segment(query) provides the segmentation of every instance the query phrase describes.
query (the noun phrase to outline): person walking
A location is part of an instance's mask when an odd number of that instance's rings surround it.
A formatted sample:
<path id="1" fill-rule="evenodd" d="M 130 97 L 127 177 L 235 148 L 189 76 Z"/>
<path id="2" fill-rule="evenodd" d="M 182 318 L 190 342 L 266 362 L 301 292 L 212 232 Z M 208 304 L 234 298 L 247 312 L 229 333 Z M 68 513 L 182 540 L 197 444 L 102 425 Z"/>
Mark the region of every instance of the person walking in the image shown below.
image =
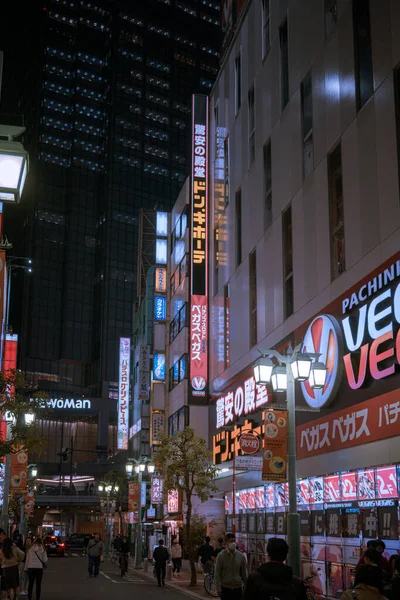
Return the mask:
<path id="1" fill-rule="evenodd" d="M 394 561 L 394 574 L 388 587 L 384 589 L 384 593 L 388 600 L 398 600 L 400 597 L 400 555 L 397 555 Z"/>
<path id="2" fill-rule="evenodd" d="M 29 584 L 28 587 L 28 599 L 31 600 L 34 586 L 36 581 L 36 600 L 40 600 L 42 579 L 43 577 L 43 572 L 48 560 L 47 554 L 43 545 L 43 542 L 41 538 L 37 538 L 27 554 L 25 560 L 25 569 L 28 573 Z"/>
<path id="3" fill-rule="evenodd" d="M 246 562 L 243 554 L 237 549 L 236 542 L 236 536 L 230 533 L 225 536 L 226 547 L 217 556 L 214 573 L 216 589 L 222 600 L 242 600 L 243 590 L 246 584 L 247 578 L 247 571 Z"/>
<path id="4" fill-rule="evenodd" d="M 101 539 L 100 533 L 95 533 L 94 538 L 90 540 L 87 547 L 88 561 L 88 570 L 90 578 L 97 577 L 99 573 L 99 569 L 100 565 L 101 557 L 105 550 L 105 546 Z"/>
<path id="5" fill-rule="evenodd" d="M 176 576 L 179 577 L 180 575 L 180 571 L 182 563 L 182 548 L 177 538 L 172 541 L 171 554 L 173 565 L 173 573 L 174 575 L 176 571 Z"/>
<path id="6" fill-rule="evenodd" d="M 169 554 L 167 549 L 165 548 L 163 539 L 159 539 L 159 544 L 154 550 L 153 555 L 153 559 L 155 563 L 155 567 L 158 585 L 159 586 L 165 586 L 166 568 L 167 561 L 169 560 Z"/>
<path id="7" fill-rule="evenodd" d="M 11 597 L 11 590 L 13 590 L 14 597 L 16 600 L 19 589 L 19 563 L 23 560 L 25 555 L 23 551 L 16 546 L 11 538 L 4 538 L 3 546 L 0 552 L 0 565 L 2 570 L 1 581 L 1 590 L 4 598 Z"/>
<path id="8" fill-rule="evenodd" d="M 32 542 L 31 538 L 26 538 L 23 550 L 24 552 L 24 559 L 20 562 L 19 567 L 20 589 L 20 596 L 24 596 L 28 595 L 28 574 L 25 569 L 26 559 L 27 554 L 32 546 Z"/>
<path id="9" fill-rule="evenodd" d="M 206 536 L 205 543 L 200 546 L 198 550 L 198 554 L 200 558 L 204 573 L 210 572 L 211 568 L 212 560 L 215 555 L 215 548 L 211 545 L 209 536 Z"/>
<path id="10" fill-rule="evenodd" d="M 343 593 L 341 600 L 387 600 L 383 594 L 383 585 L 382 570 L 373 565 L 362 564 L 357 568 L 355 579 L 354 588 Z"/>
<path id="11" fill-rule="evenodd" d="M 293 572 L 291 567 L 284 564 L 287 558 L 289 547 L 285 540 L 278 538 L 270 538 L 267 545 L 267 552 L 268 562 L 261 564 L 256 571 L 250 574 L 248 578 L 244 595 L 244 600 L 268 600 L 271 598 L 278 600 L 307 600 L 307 596 L 305 586 L 301 580 L 293 576 Z"/>
<path id="12" fill-rule="evenodd" d="M 219 537 L 217 546 L 215 550 L 215 557 L 217 557 L 220 552 L 225 549 L 224 543 L 222 537 Z"/>

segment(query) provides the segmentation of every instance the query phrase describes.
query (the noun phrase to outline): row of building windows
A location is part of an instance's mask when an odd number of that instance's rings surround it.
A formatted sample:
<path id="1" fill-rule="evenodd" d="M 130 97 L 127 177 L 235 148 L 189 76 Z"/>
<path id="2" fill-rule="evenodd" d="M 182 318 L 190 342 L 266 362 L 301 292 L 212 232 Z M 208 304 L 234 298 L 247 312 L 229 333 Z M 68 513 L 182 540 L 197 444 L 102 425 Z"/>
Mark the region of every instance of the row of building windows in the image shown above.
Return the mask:
<path id="1" fill-rule="evenodd" d="M 178 335 L 183 328 L 187 326 L 187 307 L 186 303 L 183 303 L 176 315 L 170 324 L 169 335 L 169 343 L 171 344 Z"/>
<path id="2" fill-rule="evenodd" d="M 109 27 L 103 23 L 82 17 L 78 18 L 74 18 L 57 12 L 49 11 L 49 18 L 66 25 L 77 28 L 78 24 L 84 25 L 98 31 L 105 32 L 109 31 Z"/>
<path id="3" fill-rule="evenodd" d="M 70 53 L 51 47 L 47 47 L 45 52 L 49 55 L 68 62 L 75 62 L 75 60 L 87 63 L 93 65 L 102 66 L 106 63 L 104 60 L 94 56 L 90 55 L 85 52 L 78 52 L 75 54 Z"/>
<path id="4" fill-rule="evenodd" d="M 184 354 L 173 366 L 169 371 L 169 391 L 171 391 L 180 383 L 187 378 L 187 354 Z"/>

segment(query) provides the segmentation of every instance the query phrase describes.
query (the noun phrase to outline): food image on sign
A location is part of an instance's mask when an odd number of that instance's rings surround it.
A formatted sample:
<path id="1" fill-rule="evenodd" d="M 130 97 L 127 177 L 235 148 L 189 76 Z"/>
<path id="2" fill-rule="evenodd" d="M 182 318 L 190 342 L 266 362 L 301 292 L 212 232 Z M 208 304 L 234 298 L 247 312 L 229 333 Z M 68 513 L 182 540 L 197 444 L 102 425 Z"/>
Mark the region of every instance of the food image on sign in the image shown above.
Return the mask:
<path id="1" fill-rule="evenodd" d="M 16 453 L 11 454 L 10 461 L 10 489 L 13 491 L 25 491 L 27 486 L 27 471 L 28 455 L 24 450 L 20 450 L 21 446 L 19 446 Z"/>
<path id="2" fill-rule="evenodd" d="M 283 410 L 275 410 L 271 409 L 266 412 L 265 419 L 264 445 L 263 454 L 263 472 L 262 476 L 263 480 L 276 481 L 283 482 L 287 480 L 287 411 Z"/>

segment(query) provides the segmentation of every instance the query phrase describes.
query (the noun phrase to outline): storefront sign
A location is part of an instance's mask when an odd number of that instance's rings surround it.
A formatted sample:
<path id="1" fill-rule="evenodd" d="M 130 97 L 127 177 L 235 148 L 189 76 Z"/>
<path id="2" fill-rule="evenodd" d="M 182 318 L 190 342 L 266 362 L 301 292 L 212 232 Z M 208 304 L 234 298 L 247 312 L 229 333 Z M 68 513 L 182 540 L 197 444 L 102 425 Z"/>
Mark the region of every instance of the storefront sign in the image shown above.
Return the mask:
<path id="1" fill-rule="evenodd" d="M 258 471 L 262 469 L 263 457 L 261 456 L 252 456 L 248 455 L 246 456 L 238 456 L 236 459 L 236 469 L 241 470 L 251 470 Z"/>
<path id="2" fill-rule="evenodd" d="M 262 407 L 268 403 L 268 394 L 266 386 L 262 385 L 256 385 L 254 377 L 252 376 L 237 384 L 234 388 L 223 395 L 216 399 L 215 403 L 216 417 L 216 428 L 220 429 L 234 422 L 244 415 L 248 415 Z"/>
<path id="3" fill-rule="evenodd" d="M 149 400 L 149 383 L 150 361 L 150 345 L 141 345 L 139 353 L 139 400 Z"/>
<path id="4" fill-rule="evenodd" d="M 129 511 L 137 511 L 138 509 L 139 497 L 139 484 L 136 482 L 129 482 L 128 485 L 128 505 Z"/>
<path id="5" fill-rule="evenodd" d="M 167 274 L 166 268 L 162 267 L 156 267 L 155 270 L 155 292 L 158 293 L 164 293 L 166 292 L 166 288 Z"/>
<path id="6" fill-rule="evenodd" d="M 354 288 L 353 292 L 343 297 L 341 301 L 341 318 L 326 314 L 317 316 L 310 324 L 304 336 L 303 351 L 321 353 L 320 359 L 328 366 L 328 375 L 325 387 L 321 390 L 312 390 L 307 381 L 301 384 L 304 398 L 310 406 L 317 408 L 328 405 L 336 395 L 341 381 L 343 370 L 348 386 L 353 390 L 357 390 L 370 381 L 383 379 L 393 375 L 400 361 L 400 339 L 399 335 L 400 317 L 400 283 L 396 283 L 400 277 L 400 260 L 393 260 L 387 266 Z"/>
<path id="7" fill-rule="evenodd" d="M 118 423 L 117 446 L 119 450 L 128 450 L 128 444 L 129 412 L 129 399 L 130 377 L 130 338 L 120 338 L 119 367 L 119 382 L 118 405 Z"/>
<path id="8" fill-rule="evenodd" d="M 156 353 L 153 357 L 153 378 L 158 381 L 165 381 L 166 370 L 165 361 L 165 353 Z"/>
<path id="9" fill-rule="evenodd" d="M 297 454 L 300 459 L 354 446 L 378 440 L 382 438 L 383 429 L 387 438 L 399 435 L 400 419 L 400 402 L 398 398 L 398 390 L 382 395 L 354 406 L 352 410 L 346 409 L 327 415 L 327 416 L 297 427 Z"/>
<path id="10" fill-rule="evenodd" d="M 233 459 L 233 456 L 239 456 L 240 452 L 239 438 L 244 433 L 252 431 L 257 435 L 262 435 L 264 431 L 264 425 L 257 425 L 253 422 L 246 419 L 242 426 L 235 425 L 231 431 L 229 430 L 218 432 L 213 437 L 213 460 L 214 464 L 222 464 Z"/>
<path id="11" fill-rule="evenodd" d="M 326 503 L 339 502 L 341 499 L 340 479 L 339 475 L 333 475 L 324 477 L 324 498 Z"/>
<path id="12" fill-rule="evenodd" d="M 390 466 L 388 467 L 381 467 L 376 469 L 376 497 L 381 499 L 392 498 L 397 498 L 398 496 L 397 486 L 396 467 L 394 466 Z"/>
<path id="13" fill-rule="evenodd" d="M 157 295 L 154 298 L 154 317 L 155 321 L 159 321 L 162 322 L 166 320 L 166 297 Z"/>
<path id="14" fill-rule="evenodd" d="M 208 364 L 208 178 L 208 159 L 207 155 L 208 141 L 208 97 L 199 95 L 193 95 L 193 137 L 192 160 L 192 212 L 191 235 L 191 294 L 190 317 L 190 350 L 189 355 L 190 365 L 190 382 L 189 403 L 196 404 L 207 404 Z"/>
<path id="15" fill-rule="evenodd" d="M 288 412 L 283 410 L 271 410 L 266 410 L 265 419 L 263 461 L 263 468 L 262 479 L 266 481 L 286 481 L 287 477 L 287 445 L 288 423 Z"/>
<path id="16" fill-rule="evenodd" d="M 260 437 L 251 432 L 249 432 L 241 435 L 239 439 L 239 445 L 241 450 L 243 454 L 249 455 L 254 454 L 259 451 L 260 445 Z"/>
<path id="17" fill-rule="evenodd" d="M 151 438 L 151 442 L 154 446 L 154 444 L 160 444 L 163 435 L 165 431 L 165 416 L 163 411 L 152 411 L 152 417 Z"/>
<path id="18" fill-rule="evenodd" d="M 142 508 L 146 507 L 147 501 L 146 503 L 147 491 L 147 486 L 146 482 L 142 482 L 141 487 L 141 506 Z"/>
<path id="19" fill-rule="evenodd" d="M 151 490 L 151 504 L 162 504 L 163 502 L 163 479 L 160 477 L 152 477 Z"/>
<path id="20" fill-rule="evenodd" d="M 63 410 L 68 409 L 72 410 L 83 409 L 91 409 L 91 400 L 87 399 L 71 399 L 58 398 L 46 400 L 47 406 L 50 408 Z"/>
<path id="21" fill-rule="evenodd" d="M 169 514 L 175 514 L 179 512 L 180 512 L 181 505 L 180 500 L 180 495 L 178 490 L 169 490 L 168 493 L 167 509 Z"/>

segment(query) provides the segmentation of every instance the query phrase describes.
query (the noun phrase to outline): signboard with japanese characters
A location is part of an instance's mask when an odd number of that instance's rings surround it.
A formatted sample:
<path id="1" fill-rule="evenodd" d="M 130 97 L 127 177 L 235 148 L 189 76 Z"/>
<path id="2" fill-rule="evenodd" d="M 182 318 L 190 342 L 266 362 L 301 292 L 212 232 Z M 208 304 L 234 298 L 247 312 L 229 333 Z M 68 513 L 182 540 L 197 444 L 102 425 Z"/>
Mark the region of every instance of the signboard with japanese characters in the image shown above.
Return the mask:
<path id="1" fill-rule="evenodd" d="M 286 481 L 287 477 L 287 441 L 288 413 L 284 410 L 273 410 L 266 410 L 265 417 L 263 457 L 262 479 L 266 481 Z"/>
<path id="2" fill-rule="evenodd" d="M 158 265 L 155 269 L 155 292 L 158 293 L 166 293 L 167 272 L 165 267 L 158 267 Z"/>
<path id="3" fill-rule="evenodd" d="M 155 296 L 154 297 L 154 317 L 155 321 L 164 322 L 166 319 L 166 296 L 157 295 Z"/>
<path id="4" fill-rule="evenodd" d="M 265 534 L 265 513 L 256 513 L 256 533 L 259 534 Z"/>
<path id="5" fill-rule="evenodd" d="M 375 491 L 375 469 L 366 469 L 357 472 L 357 478 L 358 500 L 368 500 L 375 499 L 376 492 Z"/>
<path id="6" fill-rule="evenodd" d="M 300 535 L 306 537 L 310 536 L 311 519 L 311 515 L 309 511 L 301 511 L 299 512 L 300 518 Z"/>
<path id="7" fill-rule="evenodd" d="M 151 504 L 163 504 L 163 481 L 162 477 L 154 476 L 153 478 L 152 476 L 151 489 Z"/>
<path id="8" fill-rule="evenodd" d="M 309 479 L 302 479 L 297 482 L 297 501 L 298 505 L 308 505 L 310 502 L 310 484 Z"/>
<path id="9" fill-rule="evenodd" d="M 139 355 L 139 400 L 149 400 L 149 383 L 150 361 L 150 345 L 141 345 Z"/>
<path id="10" fill-rule="evenodd" d="M 326 535 L 329 537 L 337 537 L 337 538 L 341 537 L 341 518 L 340 509 L 326 509 Z"/>
<path id="11" fill-rule="evenodd" d="M 208 171 L 207 167 L 208 139 L 208 97 L 201 95 L 193 95 L 192 179 L 191 228 L 191 284 L 189 365 L 190 377 L 189 404 L 206 404 L 208 390 Z"/>
<path id="12" fill-rule="evenodd" d="M 128 450 L 129 411 L 129 400 L 130 378 L 130 338 L 121 338 L 120 339 L 119 366 L 119 382 L 118 405 L 118 423 L 117 446 L 119 450 Z"/>
<path id="13" fill-rule="evenodd" d="M 361 521 L 363 539 L 364 538 L 368 539 L 377 538 L 378 533 L 377 530 L 378 526 L 377 515 L 377 509 L 373 507 L 369 508 L 361 508 Z"/>
<path id="14" fill-rule="evenodd" d="M 325 528 L 325 514 L 323 510 L 316 510 L 311 512 L 311 537 L 317 537 L 324 536 Z"/>
<path id="15" fill-rule="evenodd" d="M 343 518 L 342 522 L 343 526 L 343 537 L 350 538 L 358 538 L 360 533 L 360 523 L 361 519 L 360 514 L 360 509 L 343 509 Z"/>
<path id="16" fill-rule="evenodd" d="M 268 403 L 268 394 L 266 386 L 262 385 L 256 385 L 254 377 L 250 377 L 239 383 L 232 389 L 217 398 L 215 402 L 216 418 L 216 428 L 219 429 L 228 425 L 236 421 L 243 416 L 251 414 Z"/>
<path id="17" fill-rule="evenodd" d="M 396 466 L 390 466 L 388 467 L 381 467 L 376 469 L 376 497 L 384 499 L 389 498 L 398 498 L 397 482 L 396 471 Z"/>
<path id="18" fill-rule="evenodd" d="M 341 501 L 340 477 L 339 475 L 332 475 L 324 477 L 324 500 L 326 503 L 337 502 Z"/>
<path id="19" fill-rule="evenodd" d="M 389 507 L 378 507 L 378 515 L 379 531 L 378 529 L 379 538 L 386 540 L 398 540 L 398 510 L 397 506 L 392 507 L 388 506 Z"/>
<path id="20" fill-rule="evenodd" d="M 350 472 L 348 473 L 342 473 L 341 478 L 341 487 L 342 497 L 343 501 L 348 501 L 348 502 L 357 500 L 356 472 Z"/>
<path id="21" fill-rule="evenodd" d="M 168 493 L 167 509 L 169 514 L 175 514 L 181 511 L 181 507 L 180 494 L 178 490 L 174 489 L 176 490 L 169 490 Z"/>
<path id="22" fill-rule="evenodd" d="M 276 512 L 275 515 L 275 530 L 276 534 L 281 535 L 285 535 L 286 533 L 286 512 Z"/>
<path id="23" fill-rule="evenodd" d="M 151 442 L 154 446 L 154 444 L 160 444 L 162 436 L 165 430 L 165 416 L 164 411 L 152 411 L 152 419 L 151 438 Z"/>
<path id="24" fill-rule="evenodd" d="M 128 507 L 129 511 L 137 511 L 138 509 L 139 497 L 139 484 L 136 482 L 129 482 L 128 485 Z"/>

